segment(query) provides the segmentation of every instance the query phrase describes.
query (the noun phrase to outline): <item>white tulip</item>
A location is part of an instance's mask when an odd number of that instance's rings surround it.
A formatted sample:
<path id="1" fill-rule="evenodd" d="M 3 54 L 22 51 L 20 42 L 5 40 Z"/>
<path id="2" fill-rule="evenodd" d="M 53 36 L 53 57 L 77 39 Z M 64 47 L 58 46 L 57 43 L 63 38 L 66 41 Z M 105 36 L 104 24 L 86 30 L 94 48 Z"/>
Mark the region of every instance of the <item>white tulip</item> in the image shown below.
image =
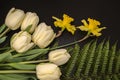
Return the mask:
<path id="1" fill-rule="evenodd" d="M 6 27 L 7 25 L 10 29 L 15 30 L 19 28 L 24 18 L 25 14 L 23 10 L 12 8 L 8 13 L 5 20 Z"/>
<path id="2" fill-rule="evenodd" d="M 54 50 L 49 53 L 49 61 L 55 63 L 57 65 L 62 65 L 66 63 L 69 59 L 71 57 L 69 53 L 68 53 L 66 49 L 56 49 L 58 50 Z"/>
<path id="3" fill-rule="evenodd" d="M 23 21 L 21 26 L 21 30 L 26 30 L 28 27 L 29 26 L 31 25 L 31 27 L 29 31 L 30 33 L 34 33 L 32 32 L 36 29 L 35 28 L 37 25 L 39 21 L 39 18 L 36 13 L 28 12 L 27 12 L 25 17 Z"/>
<path id="4" fill-rule="evenodd" d="M 27 51 L 29 49 L 35 45 L 33 44 L 35 43 L 31 42 L 31 36 L 28 32 L 24 31 L 20 31 L 20 32 L 13 35 L 11 39 L 11 42 L 10 43 L 12 48 L 18 52 L 21 52 L 19 53 Z"/>
<path id="5" fill-rule="evenodd" d="M 39 24 L 37 28 L 36 27 L 34 34 L 33 32 L 32 38 L 33 42 L 41 48 L 44 48 L 48 46 L 54 39 L 56 35 L 51 27 L 52 26 L 48 26 L 44 23 L 40 23 L 42 24 Z"/>
<path id="6" fill-rule="evenodd" d="M 60 80 L 61 72 L 58 66 L 54 64 L 50 63 L 42 63 L 38 65 L 37 64 L 36 70 L 36 74 L 38 79 L 43 80 Z"/>

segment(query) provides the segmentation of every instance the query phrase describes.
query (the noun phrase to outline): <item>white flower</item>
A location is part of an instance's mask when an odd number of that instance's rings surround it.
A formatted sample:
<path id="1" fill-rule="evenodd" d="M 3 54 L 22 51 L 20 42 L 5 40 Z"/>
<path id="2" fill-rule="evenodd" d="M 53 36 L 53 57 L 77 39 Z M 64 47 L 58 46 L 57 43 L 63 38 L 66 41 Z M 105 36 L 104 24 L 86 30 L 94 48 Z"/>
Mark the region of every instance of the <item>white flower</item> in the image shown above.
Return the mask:
<path id="1" fill-rule="evenodd" d="M 66 49 L 56 49 L 58 50 L 51 51 L 49 54 L 49 61 L 55 63 L 57 65 L 62 65 L 66 63 L 69 59 L 71 57 L 69 53 L 68 53 Z"/>
<path id="2" fill-rule="evenodd" d="M 29 26 L 31 25 L 31 27 L 29 31 L 30 33 L 34 33 L 32 32 L 36 29 L 35 28 L 37 25 L 39 21 L 39 18 L 36 13 L 28 12 L 27 12 L 25 17 L 23 21 L 21 26 L 21 30 L 26 30 L 28 27 Z"/>
<path id="3" fill-rule="evenodd" d="M 24 52 L 26 51 L 32 47 L 33 47 L 34 43 L 32 42 L 31 41 L 31 36 L 28 32 L 24 31 L 20 31 L 20 32 L 13 35 L 11 39 L 11 42 L 10 43 L 12 48 L 18 52 L 21 52 L 19 53 Z"/>
<path id="4" fill-rule="evenodd" d="M 34 34 L 33 32 L 32 38 L 33 42 L 41 48 L 45 48 L 46 47 L 52 42 L 55 37 L 55 35 L 56 35 L 51 27 L 52 26 L 48 26 L 44 23 L 40 23 L 42 24 L 39 24 L 37 28 L 36 27 Z"/>
<path id="5" fill-rule="evenodd" d="M 38 65 L 37 64 L 36 70 L 36 74 L 38 79 L 43 80 L 60 80 L 61 72 L 58 66 L 54 64 L 50 63 L 42 63 Z"/>
<path id="6" fill-rule="evenodd" d="M 24 18 L 25 14 L 23 10 L 12 8 L 8 13 L 5 20 L 6 27 L 7 25 L 10 29 L 15 30 L 19 28 Z"/>

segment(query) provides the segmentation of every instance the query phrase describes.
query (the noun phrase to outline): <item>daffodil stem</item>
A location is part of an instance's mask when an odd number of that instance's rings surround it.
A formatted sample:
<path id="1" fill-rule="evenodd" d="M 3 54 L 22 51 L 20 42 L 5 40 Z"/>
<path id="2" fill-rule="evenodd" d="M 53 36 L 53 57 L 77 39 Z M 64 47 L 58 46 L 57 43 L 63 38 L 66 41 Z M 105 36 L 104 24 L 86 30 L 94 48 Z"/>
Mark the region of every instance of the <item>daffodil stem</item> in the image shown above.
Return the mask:
<path id="1" fill-rule="evenodd" d="M 52 50 L 65 47 L 70 46 L 83 41 L 89 37 L 89 35 L 86 35 L 86 36 L 79 40 L 74 42 L 70 43 L 60 46 L 53 48 L 49 49 Z"/>
<path id="2" fill-rule="evenodd" d="M 10 74 L 15 73 L 28 73 L 33 74 L 31 73 L 36 73 L 36 71 L 32 71 L 24 70 L 0 70 L 0 74 L 12 73 Z"/>
<path id="3" fill-rule="evenodd" d="M 1 34 L 0 33 L 0 38 L 4 36 L 9 30 L 10 32 L 10 28 L 6 27 L 8 28 Z"/>
<path id="4" fill-rule="evenodd" d="M 79 40 L 78 41 L 78 42 L 82 42 L 83 41 L 89 37 L 89 35 L 86 35 L 86 36 Z"/>
<path id="5" fill-rule="evenodd" d="M 57 34 L 56 37 L 57 39 L 60 35 L 61 37 L 61 35 L 63 31 L 61 29 L 60 32 L 59 30 Z"/>

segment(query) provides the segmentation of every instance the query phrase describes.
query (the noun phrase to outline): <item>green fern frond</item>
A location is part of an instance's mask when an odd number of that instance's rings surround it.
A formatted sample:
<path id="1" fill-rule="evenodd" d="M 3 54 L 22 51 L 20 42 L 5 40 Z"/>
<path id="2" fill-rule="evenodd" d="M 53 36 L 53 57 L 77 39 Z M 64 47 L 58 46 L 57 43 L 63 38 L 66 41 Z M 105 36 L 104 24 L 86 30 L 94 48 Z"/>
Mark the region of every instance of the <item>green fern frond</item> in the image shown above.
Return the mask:
<path id="1" fill-rule="evenodd" d="M 100 44 L 96 45 L 97 43 L 97 41 L 92 42 L 88 43 L 81 49 L 80 50 L 78 45 L 77 44 L 73 50 L 72 58 L 70 60 L 65 66 L 67 66 L 65 71 L 66 74 L 64 76 L 62 80 L 120 80 L 120 49 L 118 52 L 116 49 L 116 44 L 117 46 L 116 42 L 110 49 L 109 42 L 109 40 L 106 42 L 103 40 Z"/>
<path id="2" fill-rule="evenodd" d="M 113 75 L 112 80 L 120 80 L 119 76 L 117 75 Z"/>
<path id="3" fill-rule="evenodd" d="M 108 58 L 109 50 L 109 39 L 105 44 L 102 51 L 103 51 L 102 54 L 102 58 L 104 58 L 100 60 L 102 60 L 101 70 L 100 71 L 101 74 L 105 74 L 106 72 L 107 67 L 106 67 L 108 62 Z"/>
<path id="4" fill-rule="evenodd" d="M 104 42 L 103 40 L 98 46 L 95 53 L 96 55 L 94 59 L 95 63 L 94 61 L 93 66 L 92 71 L 93 69 L 92 74 L 93 76 L 97 75 L 99 65 L 100 65 L 101 56 L 102 54 L 101 55 L 102 51 Z"/>
<path id="5" fill-rule="evenodd" d="M 88 60 L 86 61 L 87 63 L 85 68 L 84 75 L 88 76 L 91 66 L 93 62 L 94 55 L 96 47 L 96 42 L 98 41 L 95 41 L 90 47 L 88 53 Z"/>
<path id="6" fill-rule="evenodd" d="M 89 43 L 87 44 L 86 44 L 80 53 L 81 54 L 78 59 L 78 66 L 76 71 L 75 74 L 76 77 L 79 77 L 81 72 L 83 68 L 83 66 L 85 62 L 86 57 L 89 49 L 89 47 L 91 43 L 91 42 Z"/>
<path id="7" fill-rule="evenodd" d="M 110 59 L 109 57 L 108 68 L 108 73 L 111 74 L 112 74 L 113 70 L 112 72 L 113 66 L 113 62 L 115 57 L 116 47 L 117 43 L 115 43 L 112 47 L 112 48 L 110 52 L 110 57 L 109 55 Z"/>
<path id="8" fill-rule="evenodd" d="M 66 67 L 65 75 L 66 77 L 70 77 L 71 76 L 71 72 L 72 72 L 77 61 L 78 56 L 79 54 L 80 48 L 78 44 L 76 44 L 74 50 L 73 49 L 73 54 L 70 56 L 72 56 L 68 63 L 68 65 Z"/>
<path id="9" fill-rule="evenodd" d="M 116 57 L 115 63 L 115 67 L 114 71 L 115 73 L 119 73 L 120 71 L 120 51 L 119 49 L 118 54 Z"/>

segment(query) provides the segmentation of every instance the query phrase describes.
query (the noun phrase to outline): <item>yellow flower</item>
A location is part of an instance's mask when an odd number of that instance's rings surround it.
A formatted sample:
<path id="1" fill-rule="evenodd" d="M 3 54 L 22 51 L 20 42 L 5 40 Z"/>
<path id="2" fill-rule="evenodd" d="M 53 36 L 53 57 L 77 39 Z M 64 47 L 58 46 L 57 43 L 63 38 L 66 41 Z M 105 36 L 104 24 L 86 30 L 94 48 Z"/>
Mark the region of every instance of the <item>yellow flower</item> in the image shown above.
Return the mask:
<path id="1" fill-rule="evenodd" d="M 87 21 L 83 19 L 82 22 L 84 25 L 77 27 L 82 31 L 88 31 L 88 33 L 91 33 L 95 36 L 101 36 L 100 30 L 101 31 L 107 27 L 98 28 L 100 27 L 97 26 L 100 26 L 100 22 L 96 20 L 88 18 L 88 22 L 90 23 L 85 22 Z"/>
<path id="2" fill-rule="evenodd" d="M 53 16 L 52 18 L 56 20 L 54 23 L 54 24 L 56 27 L 60 27 L 62 30 L 63 31 L 66 29 L 73 34 L 74 34 L 74 33 L 76 30 L 75 26 L 70 24 L 73 20 L 74 22 L 74 19 L 65 14 L 63 16 L 63 20 L 59 19 L 58 18 Z"/>

